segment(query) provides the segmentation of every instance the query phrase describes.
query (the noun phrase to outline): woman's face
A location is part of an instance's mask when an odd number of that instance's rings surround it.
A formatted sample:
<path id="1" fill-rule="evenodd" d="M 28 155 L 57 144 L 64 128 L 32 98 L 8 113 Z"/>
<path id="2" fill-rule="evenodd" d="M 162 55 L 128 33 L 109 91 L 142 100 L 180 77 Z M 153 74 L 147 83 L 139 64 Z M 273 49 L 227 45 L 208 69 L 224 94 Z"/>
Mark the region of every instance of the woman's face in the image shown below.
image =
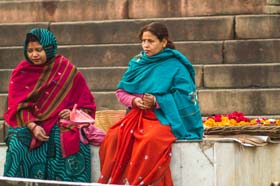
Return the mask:
<path id="1" fill-rule="evenodd" d="M 42 46 L 39 42 L 29 42 L 27 46 L 27 55 L 30 61 L 32 62 L 36 65 L 44 64 L 47 60 L 46 54 Z"/>
<path id="2" fill-rule="evenodd" d="M 142 37 L 142 47 L 144 51 L 145 51 L 147 56 L 152 56 L 160 52 L 166 45 L 168 40 L 164 39 L 161 41 L 153 34 L 149 31 L 144 31 Z"/>

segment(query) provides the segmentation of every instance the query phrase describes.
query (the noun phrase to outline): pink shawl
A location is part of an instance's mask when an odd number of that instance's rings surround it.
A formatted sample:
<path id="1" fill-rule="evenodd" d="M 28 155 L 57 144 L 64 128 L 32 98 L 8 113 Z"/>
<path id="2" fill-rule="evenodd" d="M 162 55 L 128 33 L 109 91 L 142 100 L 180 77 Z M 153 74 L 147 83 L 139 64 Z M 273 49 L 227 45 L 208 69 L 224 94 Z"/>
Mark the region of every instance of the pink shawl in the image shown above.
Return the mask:
<path id="1" fill-rule="evenodd" d="M 25 60 L 21 61 L 19 65 L 13 70 L 10 81 L 8 95 L 8 109 L 4 114 L 4 120 L 12 127 L 22 127 L 33 121 L 44 128 L 47 134 L 49 134 L 53 126 L 58 122 L 59 118 L 58 113 L 65 108 L 72 109 L 75 103 L 79 108 L 83 108 L 91 110 L 91 115 L 94 119 L 96 107 L 93 97 L 89 89 L 83 76 L 71 62 L 60 54 L 55 59 L 55 60 L 42 65 L 34 65 Z M 33 137 L 29 148 L 32 149 L 39 146 L 41 142 L 37 140 Z M 72 146 L 70 147 L 64 144 L 72 143 L 69 141 L 65 141 L 62 145 L 63 148 L 75 148 Z M 75 144 L 79 146 L 79 138 L 75 137 L 72 141 Z"/>

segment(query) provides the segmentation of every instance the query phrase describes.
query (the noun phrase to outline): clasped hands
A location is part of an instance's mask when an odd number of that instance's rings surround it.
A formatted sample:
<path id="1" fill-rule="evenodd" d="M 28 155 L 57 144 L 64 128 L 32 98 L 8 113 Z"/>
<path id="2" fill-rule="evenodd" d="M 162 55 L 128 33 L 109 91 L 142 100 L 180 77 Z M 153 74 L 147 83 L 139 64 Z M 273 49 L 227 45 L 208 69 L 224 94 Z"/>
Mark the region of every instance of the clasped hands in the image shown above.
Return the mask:
<path id="1" fill-rule="evenodd" d="M 27 126 L 30 130 L 34 137 L 40 141 L 47 141 L 49 140 L 49 136 L 46 133 L 43 127 L 42 127 L 34 122 L 31 122 L 27 124 Z M 70 111 L 71 112 L 69 109 L 66 109 L 62 110 L 59 114 L 59 116 L 60 118 L 69 119 L 70 115 Z"/>
<path id="2" fill-rule="evenodd" d="M 133 106 L 143 110 L 146 109 L 150 109 L 154 108 L 156 104 L 156 100 L 155 96 L 151 95 L 152 94 L 145 93 L 143 97 L 143 98 L 138 97 L 134 99 L 132 105 L 133 103 Z"/>

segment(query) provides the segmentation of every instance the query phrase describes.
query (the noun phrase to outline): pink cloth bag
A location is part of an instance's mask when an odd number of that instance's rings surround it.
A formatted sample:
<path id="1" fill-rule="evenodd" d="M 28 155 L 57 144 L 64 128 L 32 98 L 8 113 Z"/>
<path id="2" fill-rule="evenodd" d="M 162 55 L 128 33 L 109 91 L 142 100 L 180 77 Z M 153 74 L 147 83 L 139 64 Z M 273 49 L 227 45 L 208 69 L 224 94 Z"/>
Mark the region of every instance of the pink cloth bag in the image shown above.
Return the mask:
<path id="1" fill-rule="evenodd" d="M 102 130 L 94 126 L 95 120 L 89 115 L 83 111 L 78 109 L 77 108 L 77 104 L 75 104 L 70 114 L 70 120 L 61 119 L 63 120 L 59 121 L 65 125 L 76 125 L 76 126 L 79 130 L 80 141 L 85 144 L 89 144 L 97 146 L 101 144 L 105 137 L 106 133 Z"/>

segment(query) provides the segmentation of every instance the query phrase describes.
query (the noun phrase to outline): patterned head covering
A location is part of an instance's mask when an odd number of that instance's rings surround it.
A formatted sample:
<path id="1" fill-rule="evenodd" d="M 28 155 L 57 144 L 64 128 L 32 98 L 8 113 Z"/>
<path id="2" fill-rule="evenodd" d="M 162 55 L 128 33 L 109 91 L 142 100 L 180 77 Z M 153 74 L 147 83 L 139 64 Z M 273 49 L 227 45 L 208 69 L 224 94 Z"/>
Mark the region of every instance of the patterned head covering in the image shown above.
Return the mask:
<path id="1" fill-rule="evenodd" d="M 27 50 L 27 46 L 30 41 L 34 41 L 34 39 L 39 42 L 43 47 L 44 51 L 46 52 L 47 62 L 55 56 L 57 52 L 57 42 L 55 37 L 53 33 L 46 29 L 40 28 L 33 28 L 28 34 L 27 32 L 26 38 L 24 44 L 24 54 L 26 59 L 30 62 L 29 58 L 28 60 Z M 32 37 L 33 39 L 31 39 Z"/>

